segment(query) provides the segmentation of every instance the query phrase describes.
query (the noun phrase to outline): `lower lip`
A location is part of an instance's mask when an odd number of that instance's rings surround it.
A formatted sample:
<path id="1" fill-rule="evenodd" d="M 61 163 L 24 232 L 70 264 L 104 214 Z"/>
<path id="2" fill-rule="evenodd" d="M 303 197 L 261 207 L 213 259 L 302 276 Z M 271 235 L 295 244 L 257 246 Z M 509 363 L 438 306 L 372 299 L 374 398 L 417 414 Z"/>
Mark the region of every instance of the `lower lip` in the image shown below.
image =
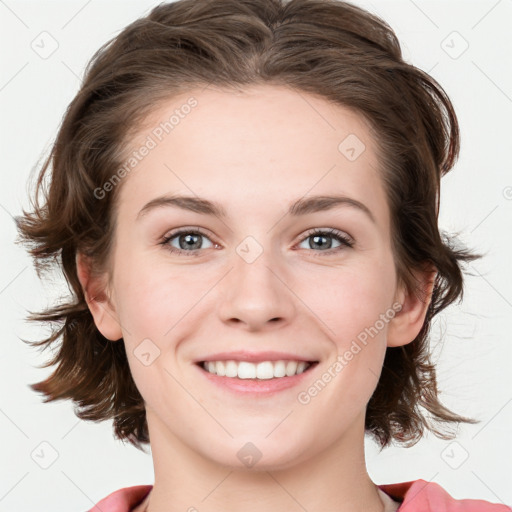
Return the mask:
<path id="1" fill-rule="evenodd" d="M 289 389 L 303 382 L 319 363 L 315 361 L 307 370 L 293 376 L 268 379 L 244 379 L 228 377 L 210 373 L 199 364 L 195 365 L 203 375 L 213 383 L 220 387 L 242 395 L 252 395 L 259 396 L 263 395 L 267 396 L 282 391 Z"/>

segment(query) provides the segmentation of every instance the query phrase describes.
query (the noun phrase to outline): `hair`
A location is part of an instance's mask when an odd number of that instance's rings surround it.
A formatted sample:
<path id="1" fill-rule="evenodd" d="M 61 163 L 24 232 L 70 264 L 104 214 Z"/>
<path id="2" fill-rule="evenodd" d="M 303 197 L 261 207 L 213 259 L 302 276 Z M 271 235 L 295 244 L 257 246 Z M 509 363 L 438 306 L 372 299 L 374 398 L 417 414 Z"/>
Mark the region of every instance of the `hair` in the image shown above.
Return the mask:
<path id="1" fill-rule="evenodd" d="M 144 402 L 132 378 L 123 342 L 110 342 L 96 328 L 77 275 L 76 254 L 80 252 L 90 260 L 93 273 L 109 272 L 116 224 L 116 208 L 120 185 L 100 200 L 94 192 L 112 178 L 123 163 L 130 136 L 162 102 L 198 87 L 213 86 L 228 90 L 264 84 L 285 87 L 314 95 L 355 111 L 368 122 L 376 141 L 382 178 L 391 212 L 391 243 L 398 280 L 419 297 L 422 292 L 412 271 L 435 267 L 434 287 L 423 325 L 415 340 L 403 346 L 387 348 L 380 379 L 366 409 L 365 429 L 383 448 L 393 441 L 410 446 L 420 440 L 426 428 L 444 440 L 456 437 L 446 429 L 453 423 L 478 423 L 475 419 L 459 416 L 441 404 L 429 346 L 429 331 L 433 317 L 463 295 L 463 263 L 482 257 L 455 243 L 455 238 L 438 230 L 440 180 L 453 166 L 459 154 L 459 129 L 455 111 L 445 91 L 431 76 L 403 60 L 398 39 L 388 24 L 377 16 L 345 1 L 331 0 L 182 0 L 158 5 L 98 49 L 87 66 L 80 89 L 68 107 L 51 150 L 40 169 L 30 211 L 15 218 L 20 238 L 33 258 L 38 277 L 56 264 L 61 268 L 71 292 L 70 299 L 27 317 L 30 321 L 57 323 L 48 337 L 32 344 L 46 348 L 60 342 L 56 355 L 42 367 L 58 365 L 47 379 L 29 386 L 49 400 L 72 399 L 78 418 L 95 421 L 113 419 L 115 437 L 139 447 L 150 442 Z"/>

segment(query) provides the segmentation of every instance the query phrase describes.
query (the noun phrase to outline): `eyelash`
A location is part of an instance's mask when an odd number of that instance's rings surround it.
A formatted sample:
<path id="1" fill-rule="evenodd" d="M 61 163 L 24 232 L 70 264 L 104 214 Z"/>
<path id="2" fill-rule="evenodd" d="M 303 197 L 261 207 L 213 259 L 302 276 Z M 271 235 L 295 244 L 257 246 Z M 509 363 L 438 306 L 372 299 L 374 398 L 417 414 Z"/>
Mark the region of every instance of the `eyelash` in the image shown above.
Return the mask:
<path id="1" fill-rule="evenodd" d="M 338 247 L 324 251 L 318 251 L 310 250 L 320 254 L 315 254 L 315 256 L 326 255 L 331 255 L 347 247 L 351 249 L 354 245 L 353 241 L 341 232 L 333 228 L 324 229 L 320 228 L 316 228 L 307 233 L 307 235 L 298 242 L 301 243 L 311 237 L 317 235 L 328 235 L 343 244 Z M 202 249 L 196 249 L 189 251 L 174 248 L 168 243 L 173 239 L 182 234 L 191 234 L 200 235 L 208 238 L 208 235 L 202 231 L 197 229 L 182 229 L 170 233 L 164 237 L 160 243 L 164 248 L 172 253 L 179 254 L 185 254 L 188 256 L 198 256 Z"/>

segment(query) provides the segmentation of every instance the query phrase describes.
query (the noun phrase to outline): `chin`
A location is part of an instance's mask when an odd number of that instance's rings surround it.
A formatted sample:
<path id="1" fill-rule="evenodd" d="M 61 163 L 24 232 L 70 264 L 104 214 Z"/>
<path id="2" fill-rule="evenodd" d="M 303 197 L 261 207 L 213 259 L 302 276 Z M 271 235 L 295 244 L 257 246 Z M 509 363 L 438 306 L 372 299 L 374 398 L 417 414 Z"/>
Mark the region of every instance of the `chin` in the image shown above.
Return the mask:
<path id="1" fill-rule="evenodd" d="M 308 459 L 309 455 L 304 451 L 304 447 L 296 446 L 285 446 L 282 440 L 278 439 L 271 439 L 271 436 L 266 438 L 266 433 L 259 436 L 243 436 L 243 441 L 239 438 L 230 442 L 228 446 L 219 447 L 219 452 L 215 454 L 210 453 L 208 456 L 214 462 L 234 471 L 245 471 L 249 472 L 270 471 L 276 471 L 288 469 Z"/>

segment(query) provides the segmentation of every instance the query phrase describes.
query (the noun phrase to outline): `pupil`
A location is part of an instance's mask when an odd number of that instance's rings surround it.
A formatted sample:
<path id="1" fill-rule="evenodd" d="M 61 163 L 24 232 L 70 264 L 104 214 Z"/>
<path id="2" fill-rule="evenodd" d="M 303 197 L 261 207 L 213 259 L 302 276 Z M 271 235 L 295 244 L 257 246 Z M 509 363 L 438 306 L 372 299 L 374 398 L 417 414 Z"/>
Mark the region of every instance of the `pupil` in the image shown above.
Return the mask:
<path id="1" fill-rule="evenodd" d="M 317 241 L 320 239 L 326 239 L 326 237 L 324 236 L 317 235 L 313 237 L 314 243 L 314 244 L 318 244 L 319 242 Z M 323 244 L 320 243 L 320 247 L 322 247 L 326 245 L 331 245 L 327 243 Z"/>
<path id="2" fill-rule="evenodd" d="M 183 237 L 186 241 L 184 246 L 180 243 L 181 248 L 190 248 L 194 249 L 197 248 L 192 246 L 194 246 L 194 237 L 198 238 L 199 236 L 200 235 L 188 234 L 181 237 L 180 236 L 180 241 Z M 196 240 L 195 244 L 199 244 Z"/>

